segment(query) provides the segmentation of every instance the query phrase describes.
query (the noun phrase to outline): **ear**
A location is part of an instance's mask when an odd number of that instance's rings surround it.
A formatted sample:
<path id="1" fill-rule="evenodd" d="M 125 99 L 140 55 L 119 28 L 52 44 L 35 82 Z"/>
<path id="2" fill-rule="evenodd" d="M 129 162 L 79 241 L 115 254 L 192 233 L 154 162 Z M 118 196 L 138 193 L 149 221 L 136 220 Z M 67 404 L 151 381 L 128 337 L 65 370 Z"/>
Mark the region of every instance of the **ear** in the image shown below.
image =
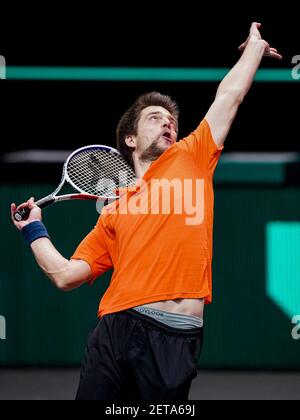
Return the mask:
<path id="1" fill-rule="evenodd" d="M 126 145 L 131 148 L 135 148 L 136 146 L 136 141 L 134 136 L 128 135 L 130 136 L 126 136 L 125 141 Z"/>

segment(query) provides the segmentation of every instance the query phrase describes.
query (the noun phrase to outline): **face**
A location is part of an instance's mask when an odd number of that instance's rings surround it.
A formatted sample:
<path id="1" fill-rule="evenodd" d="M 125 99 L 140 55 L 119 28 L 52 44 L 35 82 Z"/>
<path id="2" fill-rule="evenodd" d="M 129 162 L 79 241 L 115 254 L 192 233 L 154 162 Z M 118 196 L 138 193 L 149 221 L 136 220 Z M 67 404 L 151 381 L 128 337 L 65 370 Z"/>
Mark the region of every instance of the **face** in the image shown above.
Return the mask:
<path id="1" fill-rule="evenodd" d="M 158 106 L 151 106 L 142 110 L 138 124 L 137 135 L 135 136 L 131 136 L 128 140 L 132 143 L 127 145 L 135 148 L 135 153 L 140 160 L 147 161 L 153 161 L 158 158 L 161 154 L 173 145 L 177 139 L 177 121 L 165 108 Z"/>

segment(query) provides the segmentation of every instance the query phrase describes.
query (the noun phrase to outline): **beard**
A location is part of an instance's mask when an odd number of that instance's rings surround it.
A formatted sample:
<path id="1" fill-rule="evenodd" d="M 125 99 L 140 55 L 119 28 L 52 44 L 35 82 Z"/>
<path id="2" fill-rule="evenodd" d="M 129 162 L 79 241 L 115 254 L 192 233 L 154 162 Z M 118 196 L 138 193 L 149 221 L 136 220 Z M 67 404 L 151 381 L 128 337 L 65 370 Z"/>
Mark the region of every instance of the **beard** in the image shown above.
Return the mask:
<path id="1" fill-rule="evenodd" d="M 148 162 L 153 162 L 163 154 L 167 148 L 164 148 L 158 144 L 159 139 L 158 141 L 155 141 L 141 154 L 140 159 L 141 161 Z"/>

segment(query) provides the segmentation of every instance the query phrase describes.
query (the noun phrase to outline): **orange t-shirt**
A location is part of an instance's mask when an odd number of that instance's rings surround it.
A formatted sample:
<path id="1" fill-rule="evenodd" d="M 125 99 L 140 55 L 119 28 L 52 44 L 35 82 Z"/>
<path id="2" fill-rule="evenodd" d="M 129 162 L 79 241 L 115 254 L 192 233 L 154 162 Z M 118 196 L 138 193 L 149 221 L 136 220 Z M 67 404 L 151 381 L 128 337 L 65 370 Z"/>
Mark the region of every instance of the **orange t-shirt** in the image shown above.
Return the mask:
<path id="1" fill-rule="evenodd" d="M 95 227 L 80 244 L 72 258 L 86 261 L 90 265 L 94 280 L 109 269 L 114 268 L 110 284 L 100 302 L 98 315 L 101 317 L 106 314 L 116 312 L 148 303 L 164 300 L 173 300 L 179 298 L 205 298 L 208 304 L 212 299 L 212 246 L 214 197 L 213 192 L 213 176 L 222 148 L 218 148 L 213 139 L 207 121 L 204 119 L 195 131 L 166 150 L 157 160 L 153 162 L 145 174 L 139 187 L 129 188 L 121 192 L 119 200 L 105 207 Z M 152 182 L 161 182 L 172 187 L 166 189 L 154 187 Z"/>

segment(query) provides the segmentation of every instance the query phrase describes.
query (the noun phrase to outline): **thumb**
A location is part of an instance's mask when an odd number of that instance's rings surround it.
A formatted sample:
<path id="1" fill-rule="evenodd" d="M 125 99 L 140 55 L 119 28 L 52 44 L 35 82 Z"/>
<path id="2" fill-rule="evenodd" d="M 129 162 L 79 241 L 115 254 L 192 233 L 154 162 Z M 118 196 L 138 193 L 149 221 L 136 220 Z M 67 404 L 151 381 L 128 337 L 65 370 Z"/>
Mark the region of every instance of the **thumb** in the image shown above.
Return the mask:
<path id="1" fill-rule="evenodd" d="M 27 203 L 29 208 L 32 209 L 35 207 L 36 207 L 36 205 L 34 201 L 34 197 L 31 197 L 28 201 Z"/>
<path id="2" fill-rule="evenodd" d="M 16 211 L 17 207 L 15 203 L 11 203 L 11 217 L 14 223 L 14 214 Z"/>
<path id="3" fill-rule="evenodd" d="M 262 26 L 261 23 L 253 22 L 250 29 L 250 36 L 256 34 L 258 34 L 256 33 L 260 31 L 259 30 L 261 27 Z"/>
<path id="4" fill-rule="evenodd" d="M 261 27 L 261 23 L 256 22 L 252 22 L 251 28 L 255 28 L 254 29 L 256 28 L 257 29 Z"/>

